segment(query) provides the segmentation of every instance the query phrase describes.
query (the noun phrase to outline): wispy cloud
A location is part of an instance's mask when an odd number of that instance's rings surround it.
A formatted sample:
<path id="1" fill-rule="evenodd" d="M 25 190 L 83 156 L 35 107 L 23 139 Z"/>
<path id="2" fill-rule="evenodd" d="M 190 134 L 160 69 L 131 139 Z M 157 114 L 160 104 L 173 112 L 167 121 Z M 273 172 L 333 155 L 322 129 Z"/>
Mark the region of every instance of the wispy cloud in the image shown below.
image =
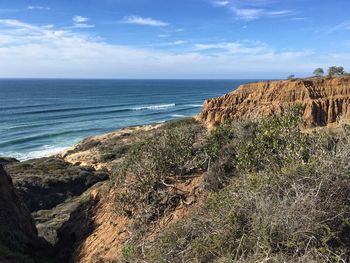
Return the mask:
<path id="1" fill-rule="evenodd" d="M 160 20 L 158 20 L 151 18 L 146 18 L 139 16 L 127 16 L 120 22 L 127 24 L 131 24 L 147 26 L 151 26 L 160 27 L 169 26 L 169 24 Z"/>
<path id="2" fill-rule="evenodd" d="M 74 16 L 72 20 L 76 23 L 83 23 L 89 21 L 89 19 L 85 17 L 81 16 Z"/>
<path id="3" fill-rule="evenodd" d="M 81 29 L 86 28 L 86 29 L 89 28 L 94 28 L 95 26 L 96 25 L 81 23 L 77 23 L 72 27 L 77 28 L 83 28 Z"/>
<path id="4" fill-rule="evenodd" d="M 349 30 L 350 30 L 350 20 L 347 20 L 334 26 L 325 31 L 325 34 L 328 34 L 333 33 L 338 31 Z"/>
<path id="5" fill-rule="evenodd" d="M 232 10 L 238 18 L 243 20 L 248 21 L 254 20 L 260 18 L 263 14 L 264 10 L 262 9 L 244 8 L 240 8 L 232 7 Z"/>
<path id="6" fill-rule="evenodd" d="M 90 20 L 90 19 L 86 17 L 80 16 L 74 16 L 72 20 L 73 20 L 74 23 L 73 28 L 79 28 L 83 29 L 94 28 L 95 26 L 91 24 L 86 23 Z"/>
<path id="7" fill-rule="evenodd" d="M 251 8 L 242 8 L 232 7 L 232 9 L 231 9 L 235 14 L 237 18 L 245 21 L 249 21 L 256 20 L 262 18 L 276 18 L 290 16 L 293 14 L 293 10 L 285 10 L 273 11 L 269 11 L 265 9 Z"/>
<path id="8" fill-rule="evenodd" d="M 214 5 L 228 8 L 231 11 L 235 14 L 236 18 L 242 20 L 247 21 L 251 21 L 263 18 L 274 18 L 290 16 L 294 14 L 294 10 L 275 10 L 271 9 L 270 4 L 275 2 L 272 0 L 234 0 L 236 1 L 230 0 L 213 0 L 212 3 Z"/>
<path id="9" fill-rule="evenodd" d="M 176 41 L 164 43 L 159 44 L 159 46 L 178 46 L 186 44 L 188 42 L 185 40 L 178 40 Z"/>
<path id="10" fill-rule="evenodd" d="M 151 48 L 143 48 L 107 43 L 87 33 L 82 34 L 72 30 L 64 30 L 54 27 L 48 27 L 35 25 L 16 20 L 0 19 L 0 77 L 49 77 L 134 78 L 249 78 L 253 77 L 262 78 L 273 78 L 299 72 L 311 72 L 315 68 L 320 66 L 325 67 L 332 64 L 350 67 L 350 53 L 315 54 L 311 51 L 299 50 L 281 51 L 275 49 L 263 42 L 252 41 L 208 43 L 204 42 L 196 44 L 190 49 L 191 44 L 187 43 L 182 49 L 183 40 L 178 40 L 171 43 L 177 46 L 176 50 L 160 47 L 156 42 Z"/>
<path id="11" fill-rule="evenodd" d="M 258 41 L 245 41 L 237 42 L 239 41 L 235 42 L 230 42 L 208 43 L 210 44 L 206 43 L 195 44 L 194 46 L 194 50 L 199 51 L 204 51 L 218 53 L 218 52 L 222 52 L 230 54 L 247 54 L 251 55 L 265 53 L 269 53 L 274 51 L 266 44 L 262 42 Z"/>
<path id="12" fill-rule="evenodd" d="M 289 19 L 292 21 L 304 21 L 308 19 L 305 17 L 293 17 Z"/>
<path id="13" fill-rule="evenodd" d="M 47 6 L 28 6 L 27 9 L 32 10 L 50 10 L 51 8 Z"/>
<path id="14" fill-rule="evenodd" d="M 230 4 L 230 1 L 220 0 L 216 0 L 212 2 L 214 4 L 212 5 L 219 6 L 226 6 Z"/>

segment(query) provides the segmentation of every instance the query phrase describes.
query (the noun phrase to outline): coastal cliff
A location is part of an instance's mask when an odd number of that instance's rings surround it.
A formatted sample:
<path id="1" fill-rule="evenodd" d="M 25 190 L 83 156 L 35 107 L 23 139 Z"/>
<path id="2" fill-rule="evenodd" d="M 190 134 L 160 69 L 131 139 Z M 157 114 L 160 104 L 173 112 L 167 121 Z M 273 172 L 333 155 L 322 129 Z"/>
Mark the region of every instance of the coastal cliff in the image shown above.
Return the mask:
<path id="1" fill-rule="evenodd" d="M 28 209 L 20 202 L 20 200 L 15 193 L 15 189 L 11 179 L 0 164 L 0 243 L 0 262 L 27 262 L 28 258 L 34 259 L 43 257 L 43 254 L 49 251 L 50 247 L 45 241 L 45 240 L 38 237 L 38 233 L 33 220 Z"/>
<path id="2" fill-rule="evenodd" d="M 350 77 L 328 78 L 314 78 L 297 80 L 270 81 L 253 83 L 242 85 L 236 90 L 221 97 L 206 100 L 204 104 L 201 112 L 196 118 L 210 128 L 229 119 L 237 120 L 240 119 L 252 119 L 261 116 L 269 116 L 280 113 L 288 109 L 291 105 L 296 104 L 302 105 L 303 115 L 307 127 L 324 126 L 331 127 L 336 126 L 340 119 L 348 119 L 350 116 Z"/>
<path id="3" fill-rule="evenodd" d="M 348 119 L 350 112 L 350 78 L 343 77 L 331 79 L 317 78 L 302 80 L 274 81 L 246 84 L 222 97 L 207 100 L 196 120 L 192 118 L 159 124 L 130 127 L 106 134 L 87 138 L 75 146 L 55 156 L 21 162 L 8 158 L 0 158 L 0 163 L 5 165 L 7 173 L 0 168 L 0 263 L 5 252 L 7 262 L 24 262 L 23 257 L 33 260 L 50 257 L 53 262 L 87 263 L 94 262 L 208 262 L 228 261 L 238 256 L 250 262 L 262 262 L 267 253 L 277 262 L 333 262 L 333 254 L 344 250 L 344 263 L 350 260 L 348 229 L 342 222 L 350 217 L 348 197 L 350 192 L 349 168 L 350 130 L 346 125 L 342 125 L 343 132 L 336 134 L 337 138 L 319 136 L 323 131 L 312 133 L 301 132 L 300 118 L 290 118 L 288 108 L 294 104 L 302 105 L 304 122 L 311 127 L 318 126 L 332 127 L 338 125 L 340 119 Z M 205 125 L 210 128 L 229 119 L 252 119 L 272 115 L 276 116 L 259 119 L 255 122 L 226 123 L 217 129 L 208 130 Z M 338 235 L 333 240 L 323 243 L 329 237 L 323 227 Z M 265 239 L 266 245 L 262 254 L 256 253 Z M 316 233 L 311 238 L 316 241 L 310 242 L 309 233 Z M 6 240 L 9 232 L 15 239 Z M 309 245 L 312 250 L 304 251 Z"/>

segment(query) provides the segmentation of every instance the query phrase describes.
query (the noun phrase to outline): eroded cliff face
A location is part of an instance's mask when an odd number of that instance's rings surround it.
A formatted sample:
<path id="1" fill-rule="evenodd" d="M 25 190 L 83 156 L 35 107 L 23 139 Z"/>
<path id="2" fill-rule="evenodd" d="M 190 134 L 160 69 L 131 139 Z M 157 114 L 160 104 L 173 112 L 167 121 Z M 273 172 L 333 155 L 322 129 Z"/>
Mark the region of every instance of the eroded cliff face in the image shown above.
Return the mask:
<path id="1" fill-rule="evenodd" d="M 15 193 L 13 184 L 11 179 L 0 164 L 0 243 L 0 262 L 35 262 L 40 259 L 42 260 L 49 254 L 50 246 L 43 239 L 39 238 L 34 222 L 28 210 L 20 201 Z"/>
<path id="2" fill-rule="evenodd" d="M 332 127 L 337 125 L 340 119 L 349 119 L 350 115 L 350 77 L 343 77 L 330 79 L 322 78 L 316 78 L 300 80 L 271 81 L 246 84 L 241 86 L 236 90 L 221 97 L 206 100 L 203 106 L 202 112 L 196 118 L 210 127 L 212 127 L 229 119 L 252 119 L 261 116 L 268 116 L 280 113 L 294 104 L 302 104 L 303 116 L 306 122 L 307 127 L 324 126 Z"/>

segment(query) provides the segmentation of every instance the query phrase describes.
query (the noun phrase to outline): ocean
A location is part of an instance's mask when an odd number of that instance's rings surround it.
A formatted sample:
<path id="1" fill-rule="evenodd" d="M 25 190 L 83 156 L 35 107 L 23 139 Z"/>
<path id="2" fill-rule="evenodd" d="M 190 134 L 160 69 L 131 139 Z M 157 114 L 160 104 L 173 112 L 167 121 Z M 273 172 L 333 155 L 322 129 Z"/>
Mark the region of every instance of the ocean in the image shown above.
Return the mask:
<path id="1" fill-rule="evenodd" d="M 163 122 L 196 115 L 201 109 L 203 101 L 207 98 L 217 97 L 235 89 L 241 84 L 254 81 L 252 80 L 63 80 L 43 79 L 39 80 L 29 79 L 1 79 L 0 84 L 0 156 L 13 157 L 22 160 L 41 157 L 56 153 L 72 145 L 89 136 L 105 133 L 129 126 Z"/>

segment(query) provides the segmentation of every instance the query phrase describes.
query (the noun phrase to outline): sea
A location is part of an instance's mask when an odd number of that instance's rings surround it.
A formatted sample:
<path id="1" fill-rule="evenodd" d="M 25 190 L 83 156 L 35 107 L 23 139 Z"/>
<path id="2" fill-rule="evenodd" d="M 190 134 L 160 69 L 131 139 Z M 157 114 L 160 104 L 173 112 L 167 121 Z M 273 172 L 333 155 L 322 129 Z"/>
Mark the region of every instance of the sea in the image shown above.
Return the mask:
<path id="1" fill-rule="evenodd" d="M 130 126 L 164 122 L 193 116 L 200 112 L 204 99 L 220 96 L 235 89 L 240 85 L 255 80 L 114 80 L 40 79 L 0 79 L 0 156 L 12 157 L 23 160 L 48 156 L 59 152 L 90 136 L 109 132 Z"/>

